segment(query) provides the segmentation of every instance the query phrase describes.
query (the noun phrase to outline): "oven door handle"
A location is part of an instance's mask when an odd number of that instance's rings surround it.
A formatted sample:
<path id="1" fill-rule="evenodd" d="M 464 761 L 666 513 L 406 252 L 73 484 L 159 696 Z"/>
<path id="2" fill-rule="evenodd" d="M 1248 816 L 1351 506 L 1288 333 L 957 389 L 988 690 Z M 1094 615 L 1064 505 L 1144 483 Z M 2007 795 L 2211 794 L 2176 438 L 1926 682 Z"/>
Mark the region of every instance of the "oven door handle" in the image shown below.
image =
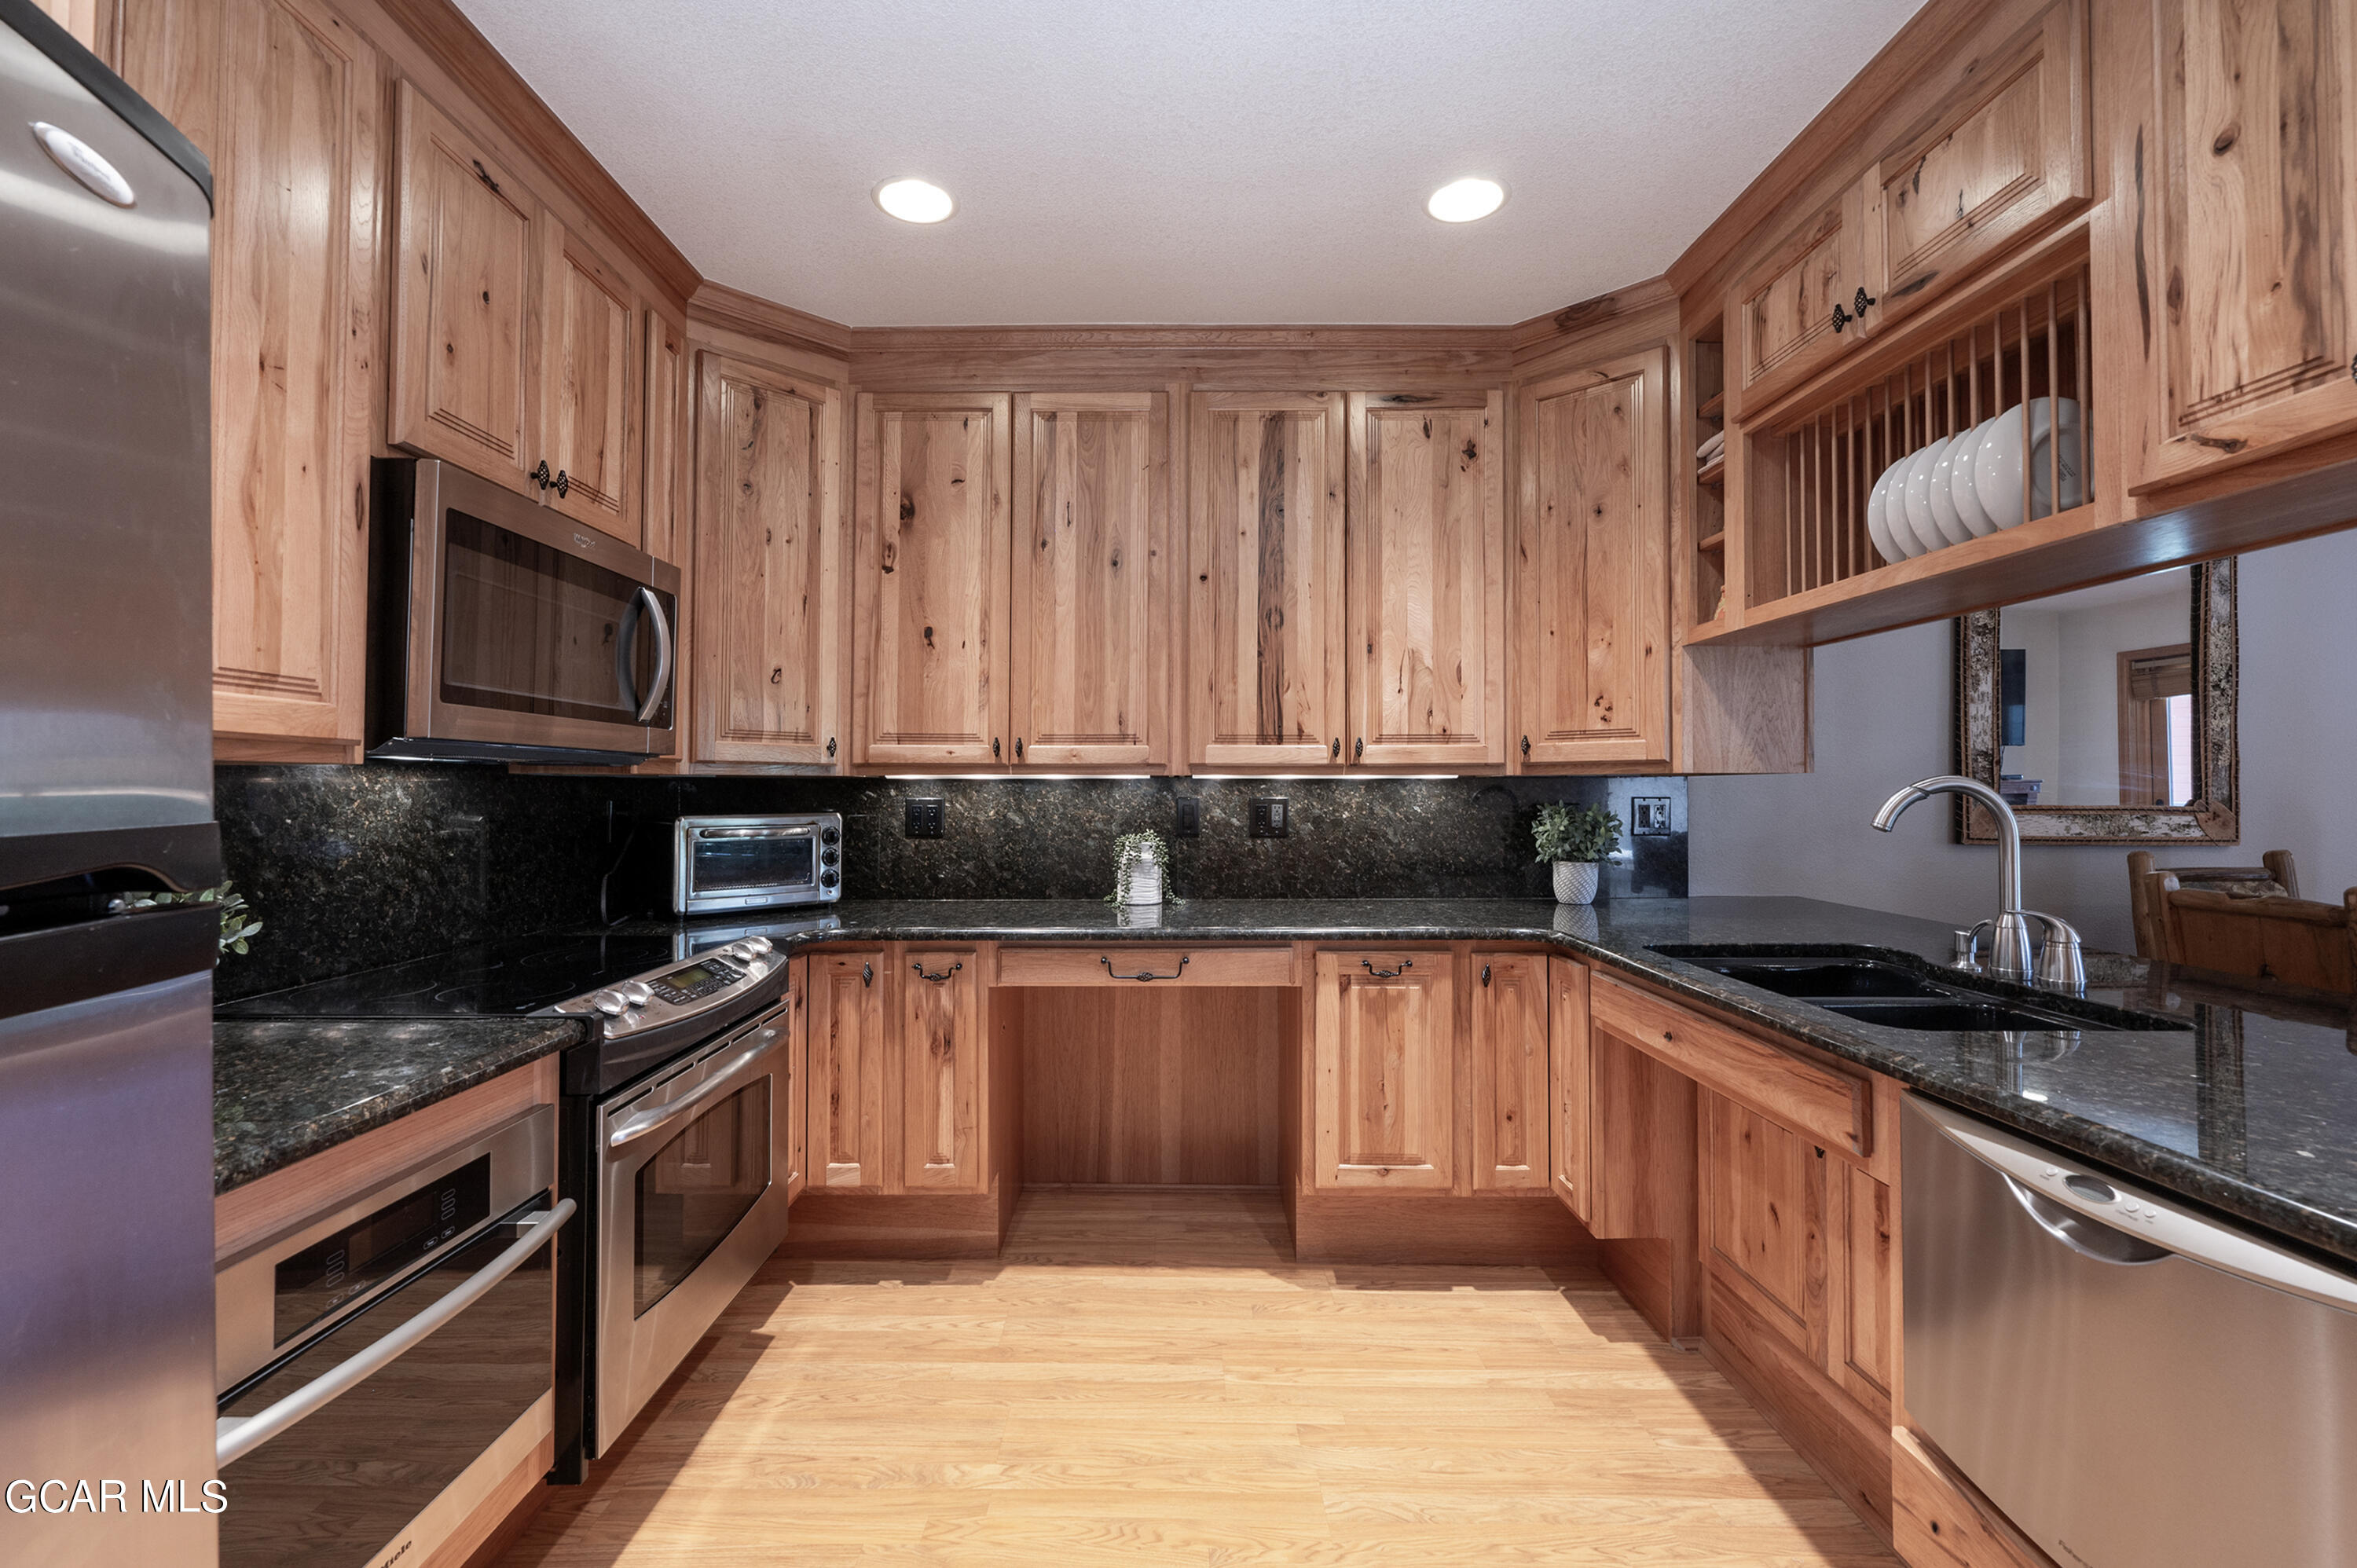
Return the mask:
<path id="1" fill-rule="evenodd" d="M 653 622 L 657 639 L 657 665 L 645 702 L 636 712 L 636 722 L 642 725 L 651 724 L 668 693 L 673 665 L 673 646 L 672 630 L 659 596 L 653 588 L 641 585 L 637 591 Z"/>
<path id="2" fill-rule="evenodd" d="M 607 1140 L 608 1149 L 619 1149 L 664 1127 L 698 1104 L 731 1087 L 748 1067 L 776 1049 L 781 1033 L 777 1027 L 766 1027 L 758 1032 L 762 1042 L 740 1055 L 689 1093 L 629 1117 L 614 1129 Z"/>
<path id="3" fill-rule="evenodd" d="M 576 1202 L 568 1197 L 526 1223 L 515 1242 L 432 1306 L 400 1328 L 250 1418 L 221 1420 L 217 1427 L 217 1467 L 225 1467 L 315 1412 L 380 1370 L 464 1312 L 519 1268 L 576 1213 Z"/>

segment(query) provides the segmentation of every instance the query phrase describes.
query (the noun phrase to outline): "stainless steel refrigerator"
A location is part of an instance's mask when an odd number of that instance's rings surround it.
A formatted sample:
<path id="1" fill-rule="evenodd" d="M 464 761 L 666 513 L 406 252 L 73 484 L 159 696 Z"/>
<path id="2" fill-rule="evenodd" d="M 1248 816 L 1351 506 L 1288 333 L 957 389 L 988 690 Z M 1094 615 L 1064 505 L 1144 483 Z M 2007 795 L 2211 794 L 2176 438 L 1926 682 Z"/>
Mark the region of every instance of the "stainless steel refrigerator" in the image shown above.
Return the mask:
<path id="1" fill-rule="evenodd" d="M 27 0 L 0 0 L 0 1562 L 212 1568 L 217 1530 L 202 1489 L 214 1477 L 210 991 L 219 917 L 210 907 L 132 908 L 144 891 L 199 889 L 221 879 L 210 768 L 210 177 L 200 154 Z"/>

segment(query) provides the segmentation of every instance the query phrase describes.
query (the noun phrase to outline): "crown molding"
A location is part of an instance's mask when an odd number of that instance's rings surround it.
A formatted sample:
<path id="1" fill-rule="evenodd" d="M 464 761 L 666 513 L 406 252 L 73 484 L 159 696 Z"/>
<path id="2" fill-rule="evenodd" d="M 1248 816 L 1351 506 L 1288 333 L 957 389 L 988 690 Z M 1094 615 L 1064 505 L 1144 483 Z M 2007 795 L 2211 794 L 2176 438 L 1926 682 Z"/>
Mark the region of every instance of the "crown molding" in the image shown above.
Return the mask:
<path id="1" fill-rule="evenodd" d="M 742 334 L 762 341 L 847 360 L 852 351 L 855 332 L 842 324 L 726 285 L 705 281 L 694 290 L 686 305 L 690 328 L 701 324 Z"/>

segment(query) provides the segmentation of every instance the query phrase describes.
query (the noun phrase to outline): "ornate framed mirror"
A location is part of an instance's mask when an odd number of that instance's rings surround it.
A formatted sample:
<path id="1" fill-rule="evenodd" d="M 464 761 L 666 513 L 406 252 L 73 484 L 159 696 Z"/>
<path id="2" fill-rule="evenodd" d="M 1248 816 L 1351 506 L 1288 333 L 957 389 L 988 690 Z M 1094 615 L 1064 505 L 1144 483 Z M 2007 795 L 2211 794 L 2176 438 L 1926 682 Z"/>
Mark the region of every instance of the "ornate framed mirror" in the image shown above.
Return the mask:
<path id="1" fill-rule="evenodd" d="M 2016 810 L 2025 843 L 2232 843 L 2239 841 L 2235 560 L 2229 558 L 1971 614 L 1955 622 L 1957 771 L 1996 788 Z M 1960 843 L 1995 843 L 1995 820 L 1987 809 L 1957 798 L 1956 832 Z"/>

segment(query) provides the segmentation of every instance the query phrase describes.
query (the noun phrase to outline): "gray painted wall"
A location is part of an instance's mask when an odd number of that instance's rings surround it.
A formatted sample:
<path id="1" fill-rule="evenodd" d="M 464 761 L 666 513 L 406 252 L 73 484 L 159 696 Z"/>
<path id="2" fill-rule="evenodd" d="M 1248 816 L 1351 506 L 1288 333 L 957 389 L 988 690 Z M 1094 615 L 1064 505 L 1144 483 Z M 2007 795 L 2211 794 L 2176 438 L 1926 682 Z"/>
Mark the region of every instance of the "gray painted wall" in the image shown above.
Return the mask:
<path id="1" fill-rule="evenodd" d="M 1813 772 L 1803 776 L 1690 779 L 1690 884 L 1693 894 L 1793 894 L 1968 925 L 1995 907 L 1995 851 L 1953 843 L 1950 813 L 1940 801 L 1917 806 L 1889 836 L 1867 826 L 1878 803 L 1905 781 L 1953 769 L 1953 632 L 1945 622 L 1825 647 L 1814 654 Z M 2347 636 L 2357 590 L 2357 532 L 2346 532 L 2243 557 L 2239 571 L 2243 832 L 2240 845 L 2158 851 L 2161 863 L 2255 865 L 2262 850 L 2288 849 L 2297 856 L 2305 897 L 2333 901 L 2357 880 L 2357 660 Z M 2132 951 L 2123 846 L 2037 846 L 2025 851 L 2025 898 L 2077 923 L 2093 946 Z"/>

